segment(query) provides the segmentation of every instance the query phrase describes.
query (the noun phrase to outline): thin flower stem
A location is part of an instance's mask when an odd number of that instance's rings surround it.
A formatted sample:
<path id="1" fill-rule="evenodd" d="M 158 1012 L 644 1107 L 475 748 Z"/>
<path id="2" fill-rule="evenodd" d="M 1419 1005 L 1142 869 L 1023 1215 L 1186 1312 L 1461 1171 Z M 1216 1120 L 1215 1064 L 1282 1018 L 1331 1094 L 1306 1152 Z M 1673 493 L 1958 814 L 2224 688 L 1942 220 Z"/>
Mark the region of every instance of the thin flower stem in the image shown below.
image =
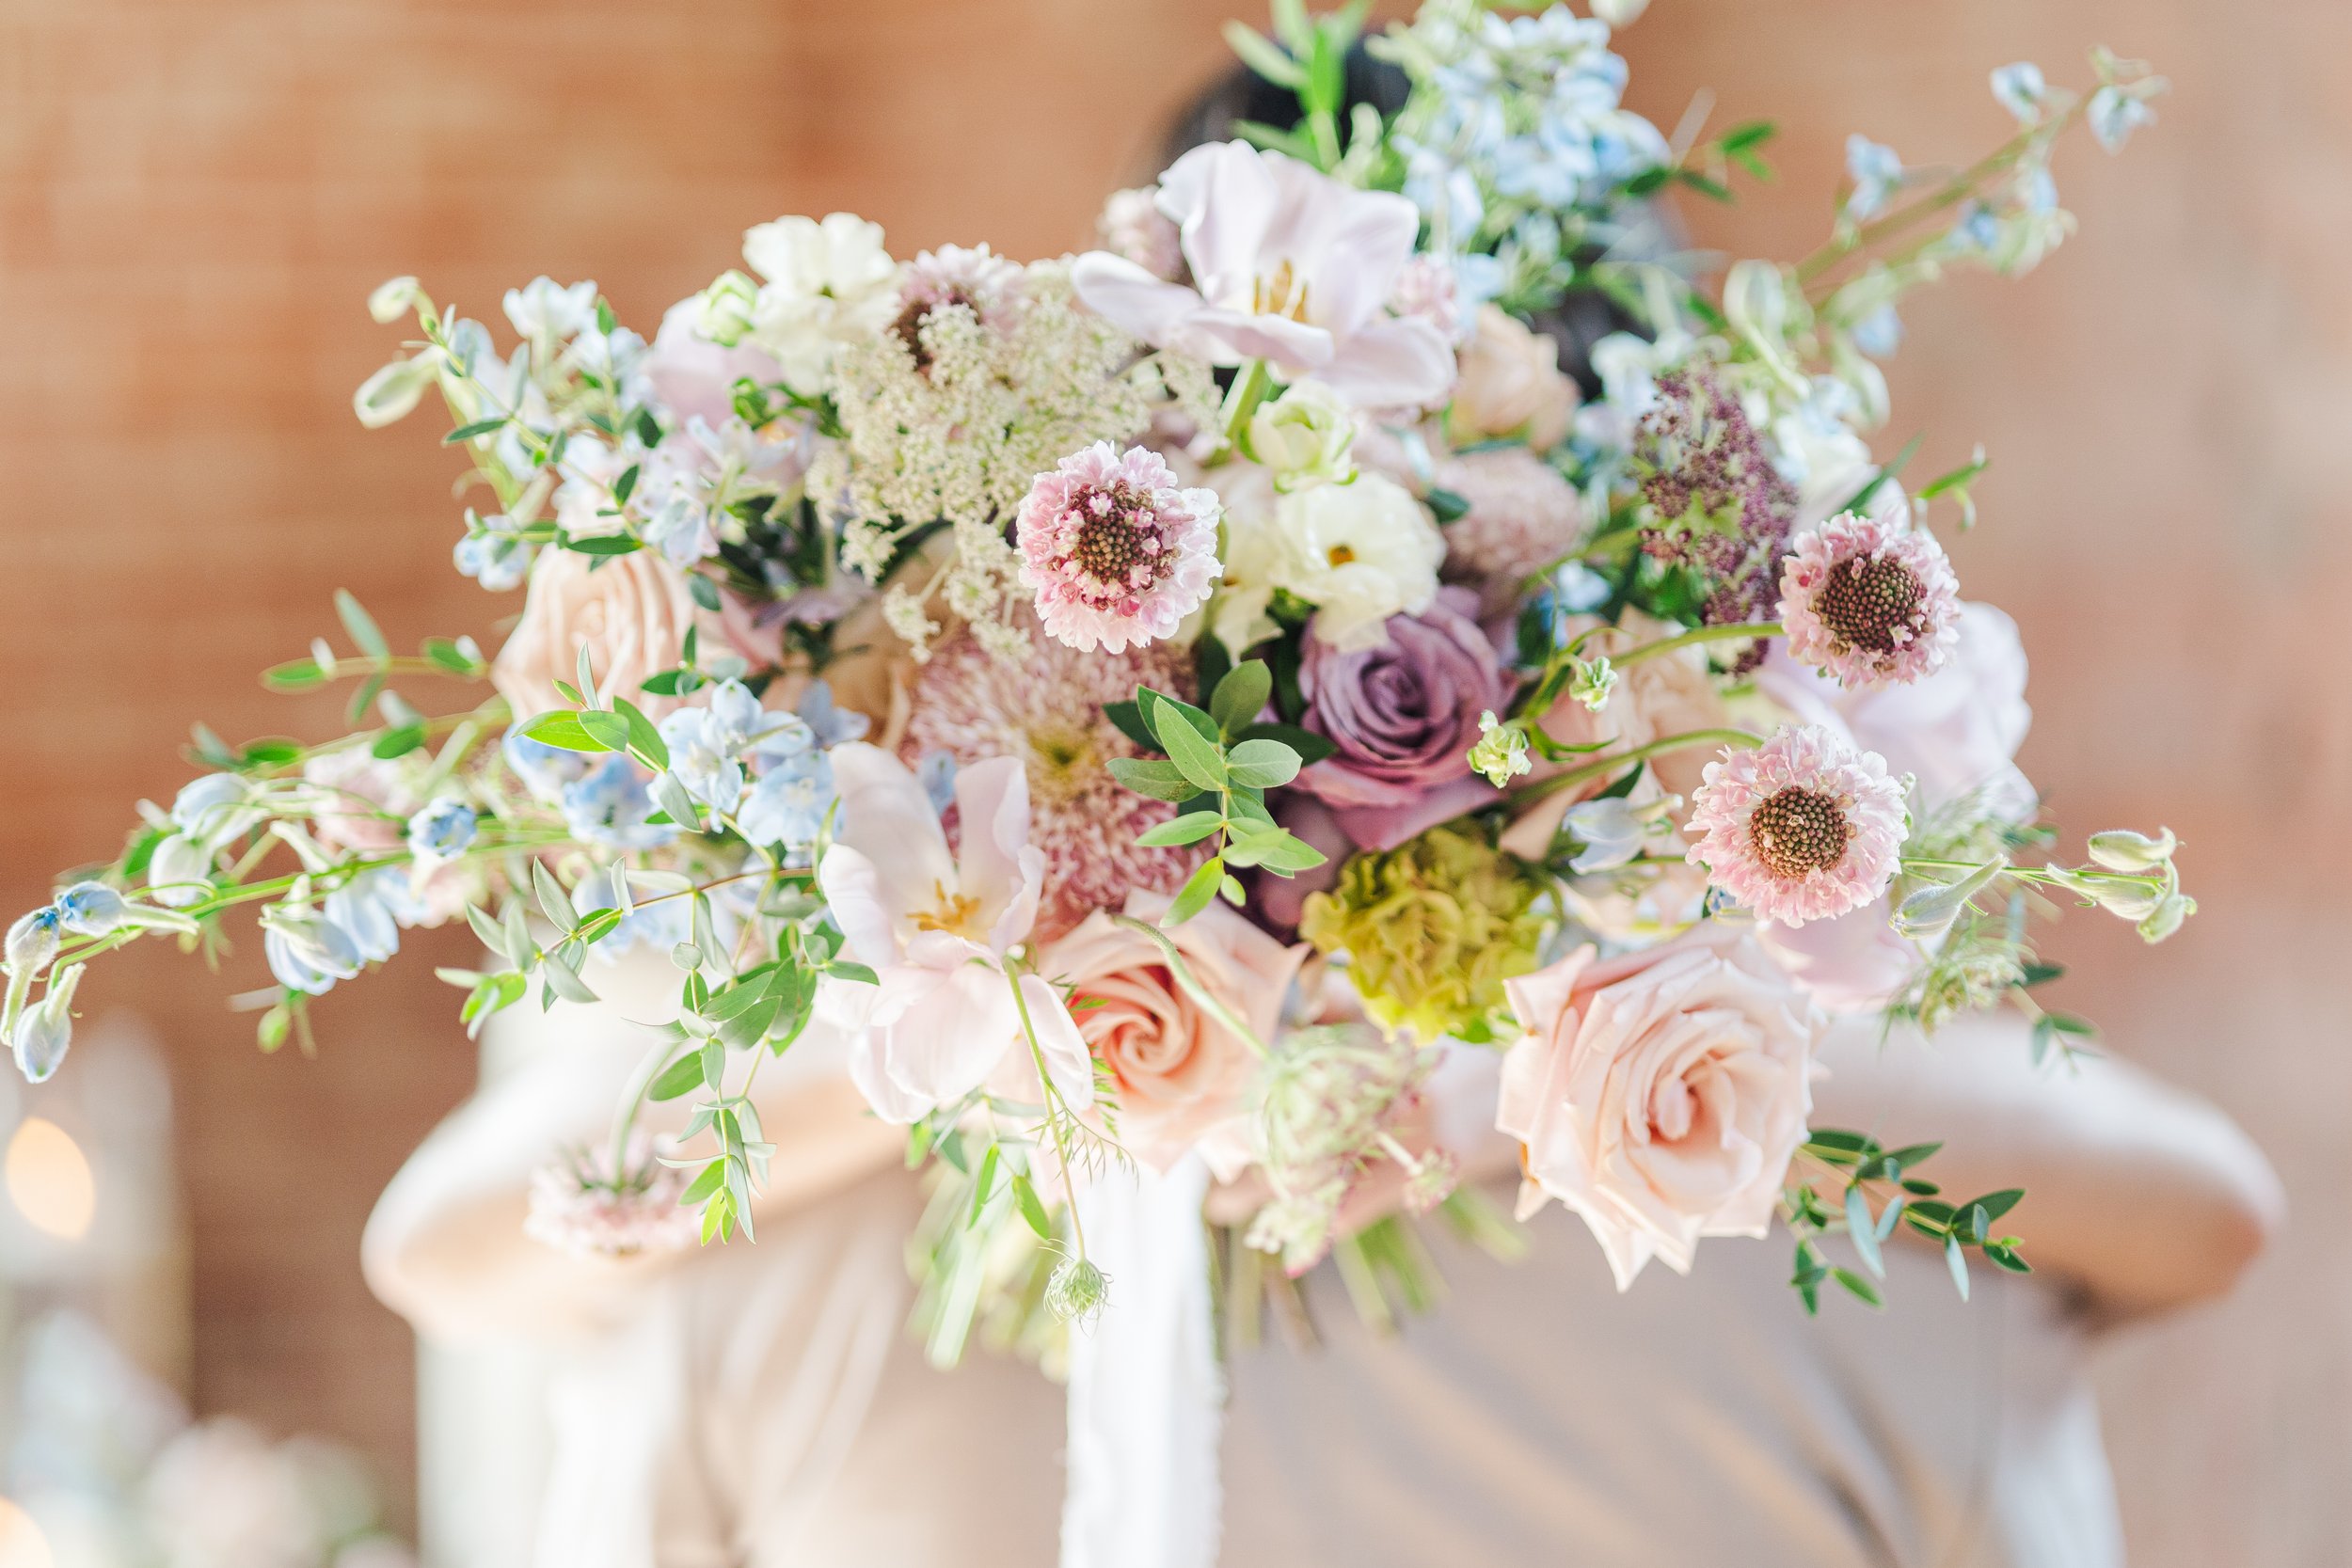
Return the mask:
<path id="1" fill-rule="evenodd" d="M 1571 768 L 1524 786 L 1509 797 L 1514 804 L 1520 804 L 1603 776 L 1627 764 L 1667 752 L 1699 745 L 1762 746 L 1764 737 L 1743 730 L 1729 728 L 1694 730 L 1669 736 Z"/>
<path id="2" fill-rule="evenodd" d="M 1059 1102 L 1063 1116 L 1072 1114 L 1052 1079 L 1029 1013 L 1017 972 L 1009 963 L 1004 971 L 1012 990 L 1026 1044 L 1046 1101 L 1046 1118 L 1061 1169 L 1065 1200 L 1080 1261 L 1087 1259 L 1087 1250 L 1066 1134 L 1053 1108 Z"/>
<path id="3" fill-rule="evenodd" d="M 1622 654 L 1609 656 L 1613 664 L 1620 667 L 1677 651 L 1683 648 L 1727 641 L 1761 639 L 1783 635 L 1784 628 L 1778 621 L 1702 626 L 1681 634 L 1639 645 Z"/>
<path id="4" fill-rule="evenodd" d="M 1227 445 L 1238 452 L 1242 448 L 1242 439 L 1251 417 L 1263 400 L 1271 379 L 1264 359 L 1251 359 L 1237 375 L 1228 394 L 1221 414 L 1221 421 Z"/>

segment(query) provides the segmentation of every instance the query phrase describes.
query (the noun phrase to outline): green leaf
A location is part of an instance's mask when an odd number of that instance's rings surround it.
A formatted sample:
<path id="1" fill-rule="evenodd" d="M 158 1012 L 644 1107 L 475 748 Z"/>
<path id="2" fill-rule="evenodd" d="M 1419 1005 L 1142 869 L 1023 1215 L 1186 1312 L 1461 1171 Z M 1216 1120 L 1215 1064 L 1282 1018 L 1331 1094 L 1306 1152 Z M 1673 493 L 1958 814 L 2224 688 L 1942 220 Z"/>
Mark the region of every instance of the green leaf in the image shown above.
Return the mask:
<path id="1" fill-rule="evenodd" d="M 533 891 L 545 918 L 556 930 L 569 932 L 576 919 L 569 896 L 544 861 L 534 858 L 531 863 Z"/>
<path id="2" fill-rule="evenodd" d="M 715 1159 L 707 1163 L 681 1195 L 679 1201 L 681 1207 L 703 1202 L 720 1190 L 724 1179 L 724 1159 Z"/>
<path id="3" fill-rule="evenodd" d="M 429 637 L 424 640 L 424 656 L 453 675 L 479 675 L 482 672 L 482 661 L 445 637 Z"/>
<path id="4" fill-rule="evenodd" d="M 879 986 L 879 974 L 867 965 L 848 961 L 836 960 L 827 964 L 824 971 L 828 975 L 847 981 Z"/>
<path id="5" fill-rule="evenodd" d="M 910 1128 L 908 1145 L 905 1157 L 905 1165 L 910 1171 L 920 1167 L 930 1152 L 933 1132 L 932 1125 L 928 1119 L 914 1122 Z"/>
<path id="6" fill-rule="evenodd" d="M 458 444 L 499 432 L 508 423 L 508 416 L 501 415 L 470 422 L 453 429 L 441 438 L 441 444 L 446 446 Z"/>
<path id="7" fill-rule="evenodd" d="M 658 771 L 670 767 L 670 752 L 656 725 L 636 706 L 624 698 L 615 696 L 613 705 L 626 721 L 629 747 L 646 766 Z"/>
<path id="8" fill-rule="evenodd" d="M 1717 140 L 1717 146 L 1726 153 L 1735 153 L 1759 147 L 1778 134 L 1776 124 L 1769 120 L 1753 120 L 1735 126 Z"/>
<path id="9" fill-rule="evenodd" d="M 2022 989 L 2028 989 L 2057 980 L 2066 974 L 2066 966 L 2038 961 L 2022 964 L 2018 986 Z"/>
<path id="10" fill-rule="evenodd" d="M 335 593 L 334 601 L 342 622 L 357 647 L 369 657 L 380 660 L 389 658 L 389 647 L 375 623 L 356 598 L 347 590 L 339 588 Z"/>
<path id="11" fill-rule="evenodd" d="M 1254 738 L 1242 741 L 1233 747 L 1227 757 L 1229 775 L 1232 784 L 1241 787 L 1268 788 L 1288 784 L 1300 771 L 1301 760 L 1298 753 L 1279 741 L 1266 738 Z"/>
<path id="12" fill-rule="evenodd" d="M 1831 515 L 1861 510 L 1883 484 L 1899 476 L 1917 451 L 1923 439 L 1923 434 L 1914 436 L 1899 452 L 1894 460 L 1878 469 L 1869 481 Z"/>
<path id="13" fill-rule="evenodd" d="M 1012 1188 L 1016 1203 L 1024 1218 L 1038 1236 L 1048 1241 L 1053 1239 L 1051 1224 L 1046 1209 L 1026 1175 L 1015 1171 L 1012 1178 Z"/>
<path id="14" fill-rule="evenodd" d="M 1234 53 L 1252 72 L 1268 81 L 1295 92 L 1307 87 L 1307 73 L 1292 56 L 1271 40 L 1238 21 L 1228 21 L 1222 30 L 1225 40 Z"/>
<path id="15" fill-rule="evenodd" d="M 690 593 L 696 604 L 706 610 L 717 611 L 722 608 L 718 587 L 709 578 L 697 573 L 689 576 L 688 582 Z"/>
<path id="16" fill-rule="evenodd" d="M 1186 814 L 1158 825 L 1138 835 L 1136 841 L 1138 846 L 1151 847 L 1182 846 L 1195 843 L 1217 832 L 1224 824 L 1223 814 L 1214 811 L 1200 811 Z"/>
<path id="17" fill-rule="evenodd" d="M 613 484 L 612 493 L 617 503 L 625 505 L 632 493 L 640 476 L 640 466 L 632 463 L 619 477 Z"/>
<path id="18" fill-rule="evenodd" d="M 1200 792 L 1173 763 L 1155 759 L 1111 758 L 1106 765 L 1115 779 L 1132 791 L 1153 799 L 1174 802 L 1186 801 Z"/>
<path id="19" fill-rule="evenodd" d="M 616 557 L 636 552 L 644 547 L 640 540 L 626 534 L 577 535 L 566 534 L 558 541 L 564 547 L 576 553 L 596 557 Z"/>
<path id="20" fill-rule="evenodd" d="M 2024 1189 L 2007 1189 L 1978 1197 L 1971 1207 L 1983 1211 L 1987 1224 L 2007 1214 L 2025 1195 Z"/>
<path id="21" fill-rule="evenodd" d="M 1945 1240 L 1944 1252 L 1947 1264 L 1961 1300 L 1965 1302 L 1969 1299 L 1970 1284 L 1964 1252 L 1957 1238 L 1948 1236 Z"/>
<path id="22" fill-rule="evenodd" d="M 1831 1269 L 1831 1277 L 1850 1293 L 1869 1307 L 1880 1307 L 1884 1304 L 1878 1289 L 1865 1276 L 1843 1267 Z"/>
<path id="23" fill-rule="evenodd" d="M 596 709 L 585 709 L 575 716 L 580 727 L 607 751 L 623 752 L 628 749 L 631 736 L 631 727 L 626 719 L 616 712 Z"/>
<path id="24" fill-rule="evenodd" d="M 1154 724 L 1171 761 L 1185 779 L 1201 791 L 1219 791 L 1227 785 L 1227 767 L 1221 749 L 1215 740 L 1204 736 L 1183 716 L 1168 717 L 1164 704 Z"/>
<path id="25" fill-rule="evenodd" d="M 564 1000 L 578 1005 L 592 1006 L 599 1002 L 598 995 L 579 976 L 577 950 L 560 945 L 540 969 L 544 979 L 556 994 Z"/>
<path id="26" fill-rule="evenodd" d="M 966 1229 L 977 1224 L 991 1194 L 994 1176 L 1000 1163 L 1000 1147 L 993 1142 L 986 1150 L 979 1170 L 975 1178 L 971 1200 L 964 1221 Z"/>
<path id="27" fill-rule="evenodd" d="M 373 756 L 380 760 L 392 760 L 417 750 L 425 743 L 426 728 L 421 721 L 397 726 L 388 730 L 376 739 L 371 749 Z"/>
<path id="28" fill-rule="evenodd" d="M 1870 1213 L 1866 1195 L 1858 1184 L 1847 1188 L 1844 1207 L 1850 1237 L 1861 1260 L 1872 1275 L 1884 1278 L 1884 1267 L 1880 1252 L 1875 1223 Z"/>
<path id="29" fill-rule="evenodd" d="M 503 953 L 505 944 L 504 932 L 496 920 L 478 906 L 468 904 L 465 908 L 465 913 L 475 933 L 486 948 L 495 953 Z"/>
<path id="30" fill-rule="evenodd" d="M 672 822 L 691 831 L 701 831 L 702 824 L 697 803 L 673 773 L 662 771 L 657 775 L 649 787 L 651 798 Z"/>
<path id="31" fill-rule="evenodd" d="M 1273 683 L 1271 668 L 1264 660 L 1249 659 L 1236 665 L 1219 680 L 1211 697 L 1209 709 L 1222 735 L 1232 737 L 1256 719 L 1271 698 Z"/>
<path id="32" fill-rule="evenodd" d="M 1988 1243 L 1982 1248 L 1984 1256 L 1998 1266 L 2010 1272 L 2019 1274 L 2032 1274 L 2032 1267 L 2009 1245 Z"/>
<path id="33" fill-rule="evenodd" d="M 1141 747 L 1153 752 L 1160 750 L 1160 742 L 1144 722 L 1138 704 L 1132 700 L 1104 704 L 1104 714 L 1122 734 Z"/>
<path id="34" fill-rule="evenodd" d="M 1716 201 L 1728 204 L 1736 200 L 1733 192 L 1720 182 L 1692 169 L 1681 168 L 1674 171 L 1674 178 L 1685 185 Z"/>
<path id="35" fill-rule="evenodd" d="M 524 737 L 556 748 L 583 752 L 601 752 L 612 749 L 586 732 L 576 713 L 556 710 L 538 716 L 528 722 L 521 732 Z"/>
<path id="36" fill-rule="evenodd" d="M 1450 524 L 1468 515 L 1470 505 L 1467 498 L 1453 490 L 1440 487 L 1432 487 L 1422 498 L 1440 525 Z"/>
<path id="37" fill-rule="evenodd" d="M 263 1053 L 273 1053 L 281 1048 L 287 1039 L 292 1022 L 292 1009 L 282 1003 L 268 1008 L 262 1016 L 257 1026 L 257 1041 Z"/>
<path id="38" fill-rule="evenodd" d="M 325 683 L 327 677 L 315 659 L 304 658 L 277 665 L 264 672 L 262 678 L 264 686 L 274 690 L 294 691 L 313 689 Z"/>
<path id="39" fill-rule="evenodd" d="M 1964 487 L 1989 468 L 1989 461 L 1979 447 L 1971 461 L 1929 482 L 1920 488 L 1915 499 L 1925 501 Z"/>
<path id="40" fill-rule="evenodd" d="M 723 1093 L 723 1077 L 725 1067 L 725 1051 L 715 1039 L 704 1043 L 696 1055 L 704 1083 L 713 1093 Z"/>
<path id="41" fill-rule="evenodd" d="M 1180 926 L 1200 912 L 1216 895 L 1224 874 L 1224 865 L 1221 857 L 1211 857 L 1186 881 L 1160 924 L 1165 929 Z"/>
<path id="42" fill-rule="evenodd" d="M 1331 756 L 1337 749 L 1335 743 L 1326 736 L 1290 723 L 1267 722 L 1248 725 L 1237 736 L 1238 740 L 1265 739 L 1278 741 L 1298 753 L 1302 766 L 1309 766 Z"/>
<path id="43" fill-rule="evenodd" d="M 703 1069 L 699 1051 L 680 1056 L 655 1078 L 647 1092 L 647 1097 L 654 1101 L 665 1101 L 682 1097 L 703 1085 Z"/>

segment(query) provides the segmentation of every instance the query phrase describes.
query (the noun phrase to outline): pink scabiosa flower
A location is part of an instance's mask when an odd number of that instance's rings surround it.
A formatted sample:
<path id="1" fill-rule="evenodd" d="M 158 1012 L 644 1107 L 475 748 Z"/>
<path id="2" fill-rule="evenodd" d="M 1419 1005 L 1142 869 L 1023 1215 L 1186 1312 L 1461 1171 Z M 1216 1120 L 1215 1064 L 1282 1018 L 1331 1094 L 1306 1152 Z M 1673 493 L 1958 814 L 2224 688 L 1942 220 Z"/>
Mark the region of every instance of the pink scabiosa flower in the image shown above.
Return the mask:
<path id="1" fill-rule="evenodd" d="M 697 1210 L 679 1203 L 691 1179 L 685 1172 L 663 1164 L 656 1158 L 650 1138 L 641 1131 L 628 1140 L 618 1169 L 612 1168 L 610 1152 L 574 1148 L 532 1174 L 524 1232 L 535 1241 L 574 1256 L 617 1258 L 647 1251 L 678 1250 L 694 1245 L 700 1233 Z"/>
<path id="2" fill-rule="evenodd" d="M 1914 682 L 1943 667 L 1957 642 L 1960 608 L 1957 583 L 1942 547 L 1930 534 L 1901 529 L 1895 518 L 1847 513 L 1799 537 L 1782 568 L 1779 613 L 1792 657 L 1856 689 Z"/>
<path id="3" fill-rule="evenodd" d="M 1016 539 L 1024 561 L 1023 583 L 1036 592 L 1035 608 L 1048 634 L 1073 649 L 1117 654 L 1172 635 L 1184 616 L 1205 602 L 1221 568 L 1216 555 L 1218 499 L 1213 490 L 1182 488 L 1161 456 L 1142 447 L 1119 453 L 1105 441 L 1061 459 L 1054 471 L 1040 475 L 1018 509 Z"/>
<path id="4" fill-rule="evenodd" d="M 1001 332 L 1009 329 L 1025 275 L 1018 264 L 995 254 L 984 244 L 976 247 L 949 245 L 919 254 L 906 268 L 900 288 L 901 309 L 888 329 L 906 344 L 919 371 L 929 371 L 932 353 L 922 338 L 922 327 L 934 312 L 953 306 L 969 309 L 983 325 Z"/>
<path id="5" fill-rule="evenodd" d="M 1893 877 L 1905 830 L 1903 792 L 1877 754 L 1854 750 L 1824 728 L 1789 725 L 1758 749 L 1737 751 L 1708 766 L 1693 799 L 1689 832 L 1701 837 L 1687 858 L 1708 868 L 1711 883 L 1761 917 L 1793 927 L 1844 913 L 1876 899 Z"/>
<path id="6" fill-rule="evenodd" d="M 1136 835 L 1174 816 L 1176 807 L 1129 791 L 1109 775 L 1109 759 L 1138 754 L 1136 746 L 1102 713 L 1104 703 L 1132 699 L 1139 683 L 1189 700 L 1195 689 L 1189 654 L 1168 648 L 1136 648 L 1119 655 L 1081 654 L 1031 631 L 1033 649 L 1025 657 L 998 657 L 967 633 L 946 643 L 922 667 L 912 695 L 911 717 L 899 753 L 911 763 L 942 752 L 966 767 L 992 757 L 1016 756 L 1025 763 L 1031 815 L 1029 842 L 1045 856 L 1043 889 L 1033 940 L 1046 942 L 1073 927 L 1095 909 L 1122 907 L 1132 891 L 1175 893 L 1201 857 L 1198 847 L 1139 847 Z"/>

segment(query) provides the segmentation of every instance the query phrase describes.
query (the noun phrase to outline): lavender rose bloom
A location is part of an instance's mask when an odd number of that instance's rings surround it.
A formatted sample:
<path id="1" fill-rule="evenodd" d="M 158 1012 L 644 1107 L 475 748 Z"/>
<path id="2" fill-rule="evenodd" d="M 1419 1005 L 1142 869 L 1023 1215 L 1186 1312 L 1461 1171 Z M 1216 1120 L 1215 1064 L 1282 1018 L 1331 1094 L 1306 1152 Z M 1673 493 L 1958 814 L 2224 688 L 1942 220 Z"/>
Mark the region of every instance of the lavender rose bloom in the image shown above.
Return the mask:
<path id="1" fill-rule="evenodd" d="M 1382 849 L 1492 798 L 1492 787 L 1472 777 L 1467 755 L 1479 737 L 1481 713 L 1504 708 L 1511 688 L 1490 641 L 1472 617 L 1474 595 L 1448 589 L 1421 615 L 1402 614 L 1388 619 L 1386 645 L 1345 653 L 1311 639 L 1307 642 L 1300 673 L 1306 725 L 1332 740 L 1336 753 L 1301 773 L 1298 785 L 1333 807 L 1357 844 Z"/>

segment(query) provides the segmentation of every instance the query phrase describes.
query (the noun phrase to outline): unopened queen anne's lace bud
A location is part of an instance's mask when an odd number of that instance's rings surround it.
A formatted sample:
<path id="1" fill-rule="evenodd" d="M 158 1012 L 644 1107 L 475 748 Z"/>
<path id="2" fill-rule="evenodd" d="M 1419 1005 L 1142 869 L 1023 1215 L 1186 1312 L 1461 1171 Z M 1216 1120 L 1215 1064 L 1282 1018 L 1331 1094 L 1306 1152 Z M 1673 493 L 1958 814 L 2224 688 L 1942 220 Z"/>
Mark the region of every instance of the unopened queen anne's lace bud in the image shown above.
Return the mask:
<path id="1" fill-rule="evenodd" d="M 1110 1281 L 1101 1269 L 1084 1257 L 1066 1258 L 1050 1275 L 1043 1303 L 1057 1322 L 1075 1324 L 1087 1323 L 1099 1313 L 1108 1299 Z"/>

